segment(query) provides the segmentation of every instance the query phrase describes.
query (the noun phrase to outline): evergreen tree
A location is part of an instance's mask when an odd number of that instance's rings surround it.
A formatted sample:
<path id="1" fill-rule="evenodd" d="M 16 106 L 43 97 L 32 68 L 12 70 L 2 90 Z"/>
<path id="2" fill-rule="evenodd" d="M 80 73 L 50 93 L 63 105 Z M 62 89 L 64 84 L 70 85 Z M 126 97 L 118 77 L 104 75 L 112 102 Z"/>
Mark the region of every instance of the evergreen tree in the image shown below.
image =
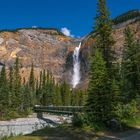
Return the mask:
<path id="1" fill-rule="evenodd" d="M 9 87 L 10 91 L 13 91 L 13 85 L 14 81 L 13 72 L 13 67 L 10 67 L 9 78 Z"/>
<path id="2" fill-rule="evenodd" d="M 31 104 L 32 106 L 36 104 L 37 101 L 36 100 L 35 85 L 35 81 L 34 70 L 34 65 L 32 64 L 30 73 L 29 82 L 29 87 L 31 91 L 30 90 L 31 94 L 30 97 L 31 95 Z"/>
<path id="3" fill-rule="evenodd" d="M 114 111 L 115 113 L 115 109 L 114 107 L 117 102 L 117 97 L 116 93 L 119 94 L 116 91 L 117 87 L 120 88 L 117 86 L 116 75 L 118 75 L 119 74 L 114 75 L 114 71 L 116 71 L 116 65 L 113 63 L 115 60 L 114 54 L 115 55 L 113 48 L 114 41 L 111 34 L 112 34 L 112 24 L 109 16 L 109 12 L 106 6 L 106 0 L 98 0 L 98 7 L 97 12 L 95 29 L 96 33 L 96 44 L 94 50 L 92 50 L 91 57 L 90 79 L 88 90 L 88 97 L 86 107 L 87 112 L 88 116 L 89 117 L 91 122 L 100 122 L 105 124 L 115 116 Z"/>
<path id="4" fill-rule="evenodd" d="M 40 95 L 39 82 L 37 78 L 36 82 L 35 93 L 36 99 L 36 103 L 39 104 L 40 104 Z"/>
<path id="5" fill-rule="evenodd" d="M 126 102 L 130 102 L 129 101 L 136 98 L 138 94 L 139 96 L 140 94 L 140 45 L 134 37 L 133 31 L 132 31 L 129 27 L 125 29 L 125 42 L 123 55 L 122 66 L 122 73 L 123 83 L 123 87 L 124 99 Z"/>
<path id="6" fill-rule="evenodd" d="M 69 106 L 71 103 L 71 93 L 69 85 L 64 81 L 61 86 L 61 90 L 62 102 L 64 106 Z"/>
<path id="7" fill-rule="evenodd" d="M 90 77 L 90 81 L 88 89 L 88 98 L 87 102 L 86 107 L 87 114 L 91 123 L 95 122 L 99 122 L 104 123 L 109 120 L 112 114 L 111 113 L 112 108 L 111 107 L 111 102 L 110 98 L 111 98 L 109 89 L 108 78 L 108 74 L 106 66 L 106 62 L 104 60 L 101 52 L 97 50 L 96 50 L 95 54 L 92 58 L 91 62 Z"/>
<path id="8" fill-rule="evenodd" d="M 34 70 L 34 65 L 32 63 L 30 74 L 29 81 L 29 85 L 32 90 L 33 92 L 35 88 L 35 83 Z"/>
<path id="9" fill-rule="evenodd" d="M 111 34 L 112 34 L 112 23 L 109 16 L 109 12 L 106 6 L 106 0 L 98 0 L 97 13 L 95 20 L 96 18 L 95 28 L 94 26 L 96 33 L 96 47 L 100 49 L 101 52 L 102 50 L 104 60 L 106 61 L 107 68 L 111 68 L 112 64 L 112 61 L 114 61 L 114 52 L 112 48 L 112 47 L 114 43 L 114 41 Z"/>
<path id="10" fill-rule="evenodd" d="M 6 75 L 6 73 L 5 64 L 2 68 L 0 76 L 0 102 L 2 105 L 3 106 L 8 107 L 9 103 L 8 100 L 9 102 L 9 96 L 8 83 Z"/>
<path id="11" fill-rule="evenodd" d="M 53 105 L 54 101 L 53 103 L 54 99 L 53 100 L 54 96 L 55 86 L 54 80 L 52 75 L 48 70 L 47 73 L 47 77 L 45 71 L 44 69 L 41 80 L 42 80 L 41 84 L 42 82 L 41 93 L 41 104 L 46 106 L 49 105 Z"/>
<path id="12" fill-rule="evenodd" d="M 53 100 L 55 106 L 62 106 L 62 98 L 60 88 L 61 87 L 57 84 L 56 83 L 55 90 Z"/>
<path id="13" fill-rule="evenodd" d="M 48 105 L 52 105 L 53 104 L 53 100 L 55 88 L 53 87 L 55 87 L 54 83 L 55 85 L 54 81 L 54 77 L 53 79 L 52 73 L 50 73 L 49 71 L 47 72 L 48 74 L 47 78 L 48 77 L 46 84 L 47 94 L 47 103 Z"/>
<path id="14" fill-rule="evenodd" d="M 28 84 L 24 85 L 21 87 L 21 98 L 22 96 L 21 101 L 21 110 L 23 113 L 28 115 L 29 112 L 31 107 L 33 107 L 33 103 L 32 99 L 33 101 L 32 96 L 32 91 Z"/>
<path id="15" fill-rule="evenodd" d="M 41 98 L 41 101 L 42 105 L 47 105 L 47 93 L 46 80 L 46 74 L 44 69 L 42 77 L 42 88 L 41 93 L 42 91 L 41 96 L 42 94 Z"/>
<path id="16" fill-rule="evenodd" d="M 77 90 L 79 91 L 78 94 L 78 104 L 79 106 L 83 106 L 85 102 L 84 92 L 81 90 Z"/>
<path id="17" fill-rule="evenodd" d="M 9 76 L 8 75 L 9 79 L 9 106 L 11 106 L 12 107 L 14 102 L 13 99 L 15 99 L 14 90 L 13 92 L 14 88 L 13 90 L 14 86 L 13 88 L 14 84 L 13 86 L 14 82 L 14 77 L 13 73 L 14 75 L 13 71 L 13 67 L 10 67 Z"/>
<path id="18" fill-rule="evenodd" d="M 38 87 L 36 90 L 36 95 L 38 98 L 38 103 L 41 103 L 42 97 L 42 71 L 40 71 L 40 75 L 39 80 L 37 87 Z"/>
<path id="19" fill-rule="evenodd" d="M 14 67 L 14 84 L 13 82 L 14 90 L 14 94 L 15 94 L 14 98 L 15 96 L 14 103 L 15 108 L 16 108 L 20 109 L 21 105 L 20 102 L 21 104 L 21 90 L 20 92 L 21 88 L 21 80 L 19 66 L 19 60 L 17 56 Z"/>

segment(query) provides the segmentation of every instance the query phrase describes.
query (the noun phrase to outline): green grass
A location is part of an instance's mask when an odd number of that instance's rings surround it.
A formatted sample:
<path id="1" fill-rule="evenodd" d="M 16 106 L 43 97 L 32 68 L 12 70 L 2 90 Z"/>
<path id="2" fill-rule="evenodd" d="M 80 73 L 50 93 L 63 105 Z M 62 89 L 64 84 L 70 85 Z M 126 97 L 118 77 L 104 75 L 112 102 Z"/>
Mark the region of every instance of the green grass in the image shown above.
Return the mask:
<path id="1" fill-rule="evenodd" d="M 84 128 L 85 129 L 75 128 L 68 125 L 62 125 L 56 128 L 51 128 L 47 127 L 43 129 L 32 133 L 31 136 L 41 136 L 46 137 L 44 136 L 50 137 L 54 137 L 54 139 L 55 140 L 55 138 L 65 138 L 69 140 L 84 140 L 88 137 L 93 137 L 91 138 L 95 137 L 95 133 L 94 132 Z"/>
<path id="2" fill-rule="evenodd" d="M 16 137 L 4 138 L 1 140 L 42 140 L 42 138 L 40 137 L 26 136 L 18 136 Z"/>
<path id="3" fill-rule="evenodd" d="M 125 121 L 127 122 L 125 122 L 127 126 L 133 127 L 140 126 L 140 115 L 136 116 L 135 118 L 132 118 Z"/>

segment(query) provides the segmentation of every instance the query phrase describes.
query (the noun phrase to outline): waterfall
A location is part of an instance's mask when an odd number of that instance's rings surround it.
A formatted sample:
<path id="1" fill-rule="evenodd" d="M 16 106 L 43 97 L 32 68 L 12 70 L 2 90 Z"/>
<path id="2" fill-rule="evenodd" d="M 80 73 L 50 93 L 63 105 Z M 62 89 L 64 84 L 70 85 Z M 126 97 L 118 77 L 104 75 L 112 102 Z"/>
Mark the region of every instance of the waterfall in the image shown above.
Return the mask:
<path id="1" fill-rule="evenodd" d="M 78 83 L 80 82 L 80 77 L 81 79 L 80 74 L 80 63 L 79 54 L 81 46 L 81 42 L 80 42 L 79 46 L 75 48 L 73 55 L 73 70 L 72 83 L 73 88 L 75 88 Z"/>

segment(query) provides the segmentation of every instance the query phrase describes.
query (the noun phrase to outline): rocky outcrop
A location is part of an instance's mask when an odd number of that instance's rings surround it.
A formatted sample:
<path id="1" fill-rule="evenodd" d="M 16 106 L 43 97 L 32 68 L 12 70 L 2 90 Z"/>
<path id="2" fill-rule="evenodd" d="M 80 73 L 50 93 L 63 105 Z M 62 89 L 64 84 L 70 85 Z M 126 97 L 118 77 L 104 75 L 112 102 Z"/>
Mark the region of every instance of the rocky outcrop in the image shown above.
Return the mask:
<path id="1" fill-rule="evenodd" d="M 73 63 L 73 59 L 72 55 L 75 47 L 77 47 L 82 40 L 82 44 L 80 52 L 81 68 L 81 81 L 78 87 L 83 88 L 83 89 L 87 88 L 88 82 L 88 74 L 90 65 L 89 64 L 89 56 L 92 46 L 94 46 L 96 39 L 92 37 L 92 33 L 85 37 L 81 39 L 72 38 L 64 35 L 59 31 L 55 29 L 49 29 L 33 28 L 29 29 L 21 29 L 13 31 L 0 31 L 0 67 L 5 64 L 7 66 L 12 66 L 17 56 L 19 57 L 21 65 L 21 70 L 22 76 L 26 79 L 29 75 L 30 67 L 33 62 L 37 78 L 39 73 L 40 69 L 45 69 L 51 71 L 56 80 L 62 82 L 64 79 L 67 83 L 71 84 L 72 77 L 73 71 L 72 72 Z M 134 31 L 137 38 L 140 39 L 140 11 L 131 11 L 116 18 L 113 22 L 115 23 L 113 27 L 113 32 L 112 34 L 115 41 L 114 48 L 116 52 L 119 61 L 121 61 L 124 41 L 124 29 L 128 26 L 133 27 Z"/>
<path id="2" fill-rule="evenodd" d="M 135 10 L 124 14 L 119 17 L 116 18 L 116 20 L 114 18 L 114 23 L 112 35 L 114 39 L 115 43 L 113 47 L 116 53 L 117 58 L 117 62 L 118 61 L 120 62 L 122 57 L 122 53 L 123 51 L 125 38 L 124 33 L 124 29 L 128 26 L 134 30 L 134 33 L 137 39 L 140 41 L 140 11 L 135 11 Z M 90 66 L 89 62 L 89 58 L 91 50 L 91 47 L 95 47 L 94 46 L 96 39 L 92 36 L 94 33 L 95 32 L 91 33 L 83 39 L 83 41 L 81 51 L 81 56 L 80 54 L 81 60 L 81 68 L 82 78 L 81 87 L 87 88 L 88 82 L 88 74 Z M 126 18 L 127 16 L 127 20 L 123 20 Z M 116 21 L 116 25 L 115 22 L 115 20 Z"/>
<path id="3" fill-rule="evenodd" d="M 75 39 L 68 37 L 65 36 L 61 33 L 54 29 L 19 29 L 21 30 L 13 31 L 4 31 L 0 32 L 0 63 L 5 64 L 8 66 L 13 65 L 14 62 L 16 57 L 19 57 L 21 65 L 22 65 L 22 74 L 23 72 L 26 78 L 29 69 L 32 63 L 34 64 L 36 72 L 38 73 L 41 69 L 45 69 L 51 71 L 56 79 L 58 80 L 62 79 L 62 77 L 66 78 L 64 75 L 67 75 L 67 78 L 66 80 L 70 83 L 69 77 L 70 73 L 66 71 L 66 59 L 68 65 L 69 61 L 69 57 L 73 50 L 79 43 L 80 39 Z"/>

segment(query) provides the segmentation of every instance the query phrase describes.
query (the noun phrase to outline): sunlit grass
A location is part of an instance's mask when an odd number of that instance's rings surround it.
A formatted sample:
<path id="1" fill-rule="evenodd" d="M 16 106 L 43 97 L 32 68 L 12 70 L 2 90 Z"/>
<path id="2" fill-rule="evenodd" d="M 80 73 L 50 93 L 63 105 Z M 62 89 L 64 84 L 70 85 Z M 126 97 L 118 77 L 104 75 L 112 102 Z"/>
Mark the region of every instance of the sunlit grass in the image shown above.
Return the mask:
<path id="1" fill-rule="evenodd" d="M 136 116 L 138 117 L 132 118 L 127 120 L 126 123 L 128 126 L 133 127 L 140 126 L 140 115 Z"/>
<path id="2" fill-rule="evenodd" d="M 33 136 L 18 136 L 16 137 L 6 138 L 2 140 L 42 140 L 44 138 Z"/>

